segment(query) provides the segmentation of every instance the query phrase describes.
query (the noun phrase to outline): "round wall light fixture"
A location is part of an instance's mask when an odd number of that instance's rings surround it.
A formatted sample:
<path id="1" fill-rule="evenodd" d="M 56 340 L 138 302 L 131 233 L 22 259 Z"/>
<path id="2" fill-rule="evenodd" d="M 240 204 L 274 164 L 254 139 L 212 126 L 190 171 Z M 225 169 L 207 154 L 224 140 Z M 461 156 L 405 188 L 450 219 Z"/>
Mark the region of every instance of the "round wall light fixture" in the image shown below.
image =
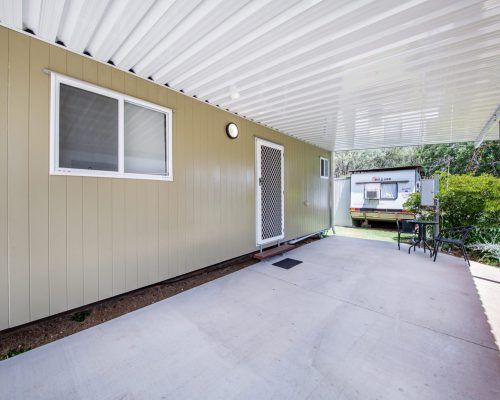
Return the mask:
<path id="1" fill-rule="evenodd" d="M 226 132 L 229 138 L 234 139 L 238 138 L 239 130 L 236 124 L 234 123 L 228 123 L 226 127 Z"/>

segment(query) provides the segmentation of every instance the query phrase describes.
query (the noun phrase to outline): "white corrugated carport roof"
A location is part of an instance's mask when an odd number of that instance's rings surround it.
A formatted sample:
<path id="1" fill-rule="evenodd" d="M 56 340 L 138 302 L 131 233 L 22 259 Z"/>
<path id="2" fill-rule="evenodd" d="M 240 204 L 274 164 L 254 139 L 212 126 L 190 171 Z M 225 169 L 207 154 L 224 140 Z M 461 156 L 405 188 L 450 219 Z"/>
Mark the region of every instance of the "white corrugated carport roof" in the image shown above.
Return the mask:
<path id="1" fill-rule="evenodd" d="M 39 37 L 50 42 L 62 42 L 68 49 L 81 53 L 86 52 L 102 62 L 111 61 L 118 67 L 192 95 L 293 136 L 331 150 L 341 150 L 475 140 L 500 101 L 500 0 L 299 0 L 23 0 L 0 0 L 0 22 L 11 28 L 29 30 Z M 497 138 L 498 129 L 491 129 L 485 139 Z"/>

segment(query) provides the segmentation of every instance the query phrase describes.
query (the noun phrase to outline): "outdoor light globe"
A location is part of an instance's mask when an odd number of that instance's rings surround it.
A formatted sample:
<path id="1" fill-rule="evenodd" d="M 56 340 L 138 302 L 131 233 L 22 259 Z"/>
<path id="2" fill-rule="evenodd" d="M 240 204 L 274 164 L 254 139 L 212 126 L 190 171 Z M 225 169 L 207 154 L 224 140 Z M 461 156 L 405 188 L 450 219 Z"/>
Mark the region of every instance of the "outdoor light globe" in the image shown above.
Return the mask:
<path id="1" fill-rule="evenodd" d="M 229 138 L 234 139 L 235 139 L 238 137 L 239 131 L 237 125 L 234 123 L 229 123 L 226 127 L 226 132 Z"/>

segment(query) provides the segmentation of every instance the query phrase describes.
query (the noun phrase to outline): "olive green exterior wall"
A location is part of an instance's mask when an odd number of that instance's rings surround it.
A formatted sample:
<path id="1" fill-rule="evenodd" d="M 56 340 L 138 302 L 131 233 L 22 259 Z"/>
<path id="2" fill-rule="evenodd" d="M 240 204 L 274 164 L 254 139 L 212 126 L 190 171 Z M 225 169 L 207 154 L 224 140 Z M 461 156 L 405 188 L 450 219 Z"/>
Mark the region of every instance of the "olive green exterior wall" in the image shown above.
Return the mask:
<path id="1" fill-rule="evenodd" d="M 287 240 L 329 227 L 329 181 L 319 178 L 319 156 L 329 157 L 329 152 L 281 134 L 151 82 L 21 33 L 0 27 L 0 330 L 71 309 L 179 275 L 256 250 L 255 227 L 255 136 L 285 145 L 285 231 Z M 173 109 L 173 182 L 121 179 L 55 176 L 49 176 L 49 76 L 42 72 L 43 67 Z M 238 124 L 241 133 L 237 140 L 229 140 L 225 134 L 225 126 L 230 120 Z"/>

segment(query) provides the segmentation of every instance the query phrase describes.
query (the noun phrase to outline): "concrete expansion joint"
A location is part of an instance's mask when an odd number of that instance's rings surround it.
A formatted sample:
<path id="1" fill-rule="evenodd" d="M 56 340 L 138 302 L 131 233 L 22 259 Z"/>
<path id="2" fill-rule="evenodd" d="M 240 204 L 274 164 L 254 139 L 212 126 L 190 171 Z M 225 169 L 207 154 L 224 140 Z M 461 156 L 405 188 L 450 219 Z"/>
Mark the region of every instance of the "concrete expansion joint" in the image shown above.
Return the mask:
<path id="1" fill-rule="evenodd" d="M 401 318 L 371 308 L 345 299 L 304 288 L 297 284 L 277 277 L 266 274 L 260 271 L 250 270 L 253 272 L 264 275 L 267 277 L 278 280 L 291 286 L 293 286 L 305 291 L 311 293 L 338 301 L 368 311 L 376 313 L 390 319 L 408 324 L 417 327 L 452 338 L 485 348 L 500 353 L 499 349 L 458 336 L 445 332 Z"/>

